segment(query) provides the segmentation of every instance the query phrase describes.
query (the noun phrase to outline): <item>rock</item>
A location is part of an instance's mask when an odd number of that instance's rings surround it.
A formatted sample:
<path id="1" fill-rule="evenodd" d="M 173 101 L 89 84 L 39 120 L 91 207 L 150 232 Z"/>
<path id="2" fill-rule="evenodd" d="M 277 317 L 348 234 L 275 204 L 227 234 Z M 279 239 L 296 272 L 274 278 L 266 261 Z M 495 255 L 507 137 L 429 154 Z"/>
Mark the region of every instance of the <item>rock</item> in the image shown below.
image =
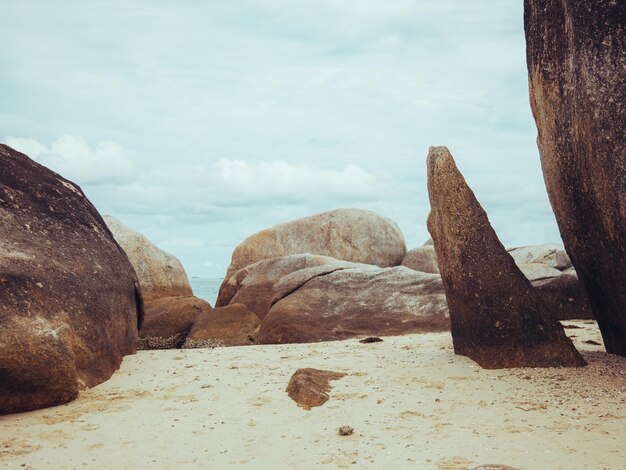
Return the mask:
<path id="1" fill-rule="evenodd" d="M 538 129 L 538 143 L 546 186 L 565 247 L 586 290 L 608 352 L 626 357 L 626 218 L 626 140 L 623 135 L 626 124 L 626 7 L 623 1 L 525 0 L 524 15 L 531 105 Z"/>
<path id="2" fill-rule="evenodd" d="M 438 268 L 436 253 L 433 245 L 424 245 L 408 251 L 401 263 L 402 265 L 414 270 L 429 273 L 434 273 L 439 274 L 439 266 Z"/>
<path id="3" fill-rule="evenodd" d="M 74 399 L 82 388 L 94 386 L 108 379 L 119 366 L 123 357 L 136 351 L 137 329 L 142 317 L 142 302 L 136 275 L 126 255 L 116 242 L 99 214 L 78 186 L 7 146 L 0 144 L 0 225 L 2 232 L 0 240 L 0 414 L 26 411 L 62 404 Z"/>
<path id="4" fill-rule="evenodd" d="M 249 310 L 245 305 L 236 303 L 226 306 L 204 311 L 197 317 L 182 348 L 199 348 L 221 346 L 238 346 L 254 344 L 254 334 L 260 323 L 259 317 Z"/>
<path id="5" fill-rule="evenodd" d="M 551 317 L 541 298 L 518 268 L 497 237 L 485 213 L 457 168 L 447 147 L 431 147 L 428 158 L 428 187 L 431 209 L 428 219 L 428 229 L 434 241 L 450 314 L 452 335 L 455 353 L 467 356 L 485 368 L 580 366 L 586 364 L 565 334 L 561 324 Z"/>
<path id="6" fill-rule="evenodd" d="M 298 254 L 262 261 L 254 264 L 240 270 L 232 276 L 234 278 L 226 285 L 235 286 L 233 290 L 230 286 L 225 292 L 224 299 L 235 289 L 234 293 L 228 303 L 240 303 L 245 305 L 262 320 L 269 310 L 273 296 L 275 295 L 274 286 L 278 281 L 288 274 L 306 268 L 323 265 L 337 265 L 346 266 L 350 264 L 342 262 L 330 257 L 307 254 Z M 242 271 L 246 273 L 244 278 Z"/>
<path id="7" fill-rule="evenodd" d="M 139 332 L 139 349 L 163 349 L 178 348 L 182 346 L 197 317 L 212 310 L 211 306 L 203 300 L 193 296 L 186 297 L 169 297 L 145 302 L 145 321 Z"/>
<path id="8" fill-rule="evenodd" d="M 338 434 L 341 436 L 349 436 L 353 434 L 354 433 L 354 429 L 350 426 L 344 425 L 345 426 L 341 426 L 338 430 Z"/>
<path id="9" fill-rule="evenodd" d="M 548 279 L 556 277 L 561 275 L 561 271 L 558 270 L 541 263 L 529 263 L 527 264 L 519 264 L 518 267 L 524 275 L 529 281 L 534 281 L 544 279 Z"/>
<path id="10" fill-rule="evenodd" d="M 301 407 L 307 410 L 322 405 L 329 400 L 329 396 L 328 392 L 331 390 L 330 381 L 339 379 L 345 376 L 346 374 L 326 370 L 322 370 L 310 368 L 303 368 L 296 371 L 292 376 L 287 386 L 286 391 L 291 398 Z"/>
<path id="11" fill-rule="evenodd" d="M 360 336 L 389 335 L 446 330 L 449 326 L 445 296 L 440 276 L 413 271 L 405 267 L 382 268 L 366 265 L 355 267 L 342 267 L 327 265 L 297 271 L 283 278 L 275 287 L 276 292 L 271 309 L 263 321 L 257 339 L 258 343 L 302 343 L 345 339 Z"/>
<path id="12" fill-rule="evenodd" d="M 143 235 L 131 229 L 113 217 L 105 214 L 104 219 L 116 240 L 125 251 L 137 274 L 145 301 L 177 296 L 192 296 L 192 291 L 185 271 L 179 260 L 174 256 L 158 248 Z"/>
<path id="13" fill-rule="evenodd" d="M 571 261 L 564 249 L 560 246 L 555 244 L 546 244 L 542 245 L 507 248 L 507 250 L 518 266 L 523 264 L 540 263 L 561 271 L 570 268 L 572 265 Z"/>
<path id="14" fill-rule="evenodd" d="M 568 274 L 564 273 L 559 276 L 551 278 L 533 281 L 532 284 L 536 290 L 540 293 L 544 302 L 547 306 L 552 317 L 558 320 L 587 319 L 594 319 L 588 298 L 583 287 L 575 274 Z"/>
<path id="15" fill-rule="evenodd" d="M 234 252 L 220 292 L 225 288 L 232 275 L 242 268 L 262 260 L 304 253 L 328 256 L 341 260 L 377 265 L 383 267 L 396 266 L 400 264 L 406 252 L 405 240 L 398 226 L 392 221 L 373 212 L 359 209 L 339 209 L 280 224 L 262 231 L 249 237 L 237 246 Z"/>

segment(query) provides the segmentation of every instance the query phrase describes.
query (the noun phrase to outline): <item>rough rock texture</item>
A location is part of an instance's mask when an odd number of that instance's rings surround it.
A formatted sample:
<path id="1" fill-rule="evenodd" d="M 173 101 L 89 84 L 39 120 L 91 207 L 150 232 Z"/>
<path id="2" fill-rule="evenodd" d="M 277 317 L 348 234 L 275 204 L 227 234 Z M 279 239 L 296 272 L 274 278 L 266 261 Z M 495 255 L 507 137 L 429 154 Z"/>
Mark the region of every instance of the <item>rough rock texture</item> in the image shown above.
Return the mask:
<path id="1" fill-rule="evenodd" d="M 359 209 L 338 209 L 281 224 L 254 234 L 239 244 L 233 252 L 232 259 L 220 292 L 225 288 L 232 275 L 244 267 L 263 260 L 295 254 L 308 253 L 333 257 L 342 260 L 376 265 L 383 267 L 396 266 L 400 264 L 406 252 L 405 240 L 398 226 L 392 221 L 373 212 Z"/>
<path id="2" fill-rule="evenodd" d="M 329 400 L 329 396 L 328 392 L 331 390 L 330 381 L 339 379 L 345 376 L 346 374 L 326 370 L 322 370 L 310 368 L 299 369 L 292 375 L 285 392 L 302 408 L 309 410 L 313 407 L 321 406 Z"/>
<path id="3" fill-rule="evenodd" d="M 126 255 L 116 242 L 99 214 L 76 185 L 7 146 L 0 146 L 0 414 L 31 410 L 68 402 L 77 396 L 79 389 L 93 386 L 107 380 L 118 367 L 124 355 L 136 352 L 137 328 L 142 316 L 141 298 L 135 273 Z"/>
<path id="4" fill-rule="evenodd" d="M 196 318 L 182 348 L 194 348 L 224 346 L 238 346 L 254 344 L 254 334 L 260 323 L 259 317 L 249 310 L 245 305 L 236 303 L 226 306 L 204 311 Z"/>
<path id="5" fill-rule="evenodd" d="M 139 349 L 167 349 L 180 347 L 190 331 L 197 317 L 212 310 L 211 306 L 203 300 L 193 296 L 186 297 L 170 297 L 145 302 L 145 321 L 139 332 Z"/>
<path id="6" fill-rule="evenodd" d="M 555 244 L 546 244 L 542 245 L 538 245 L 518 247 L 507 248 L 507 250 L 514 260 L 518 265 L 534 263 L 540 263 L 561 271 L 570 268 L 572 265 L 571 261 L 564 249 L 560 246 Z"/>
<path id="7" fill-rule="evenodd" d="M 240 303 L 245 305 L 262 320 L 269 310 L 275 291 L 273 286 L 285 276 L 295 271 L 320 265 L 347 266 L 349 263 L 339 261 L 334 258 L 323 256 L 307 254 L 299 254 L 262 261 L 243 269 L 247 274 L 243 279 L 239 280 L 243 276 L 239 275 L 242 269 L 233 275 L 234 281 L 228 284 L 233 285 L 240 281 L 236 291 L 228 303 Z"/>
<path id="8" fill-rule="evenodd" d="M 564 273 L 559 276 L 551 278 L 538 280 L 531 282 L 537 292 L 539 292 L 551 315 L 558 320 L 585 319 L 594 319 L 587 295 L 584 290 L 575 273 L 571 274 Z"/>
<path id="9" fill-rule="evenodd" d="M 436 253 L 432 245 L 424 245 L 408 251 L 401 263 L 402 265 L 414 270 L 429 273 L 434 273 L 439 274 L 439 269 L 437 261 Z"/>
<path id="10" fill-rule="evenodd" d="M 176 296 L 192 296 L 192 291 L 185 271 L 179 260 L 174 256 L 158 248 L 143 235 L 131 229 L 112 216 L 105 215 L 104 219 L 116 240 L 124 250 L 135 269 L 140 283 L 143 296 L 145 301 Z"/>
<path id="11" fill-rule="evenodd" d="M 524 15 L 531 105 L 538 129 L 538 143 L 546 186 L 566 249 L 587 292 L 608 352 L 626 356 L 626 237 L 626 118 L 626 2 L 603 0 L 525 0 Z"/>
<path id="12" fill-rule="evenodd" d="M 275 286 L 276 292 L 271 309 L 263 321 L 257 339 L 258 343 L 302 343 L 345 339 L 357 336 L 372 335 L 392 335 L 430 331 L 441 331 L 449 328 L 446 302 L 440 275 L 412 271 L 405 267 L 381 268 L 365 265 L 357 267 L 345 267 L 327 265 L 300 270 L 285 277 Z"/>
<path id="13" fill-rule="evenodd" d="M 486 368 L 571 366 L 583 366 L 585 362 L 565 335 L 562 326 L 551 317 L 546 306 L 498 239 L 485 213 L 457 168 L 447 147 L 432 147 L 428 157 L 428 187 L 431 209 L 428 219 L 428 229 L 434 241 L 450 313 L 452 335 L 455 353 L 467 356 Z"/>
<path id="14" fill-rule="evenodd" d="M 519 264 L 518 267 L 527 279 L 532 282 L 533 281 L 544 279 L 548 279 L 560 276 L 562 272 L 558 270 L 541 263 L 529 263 L 527 264 Z"/>

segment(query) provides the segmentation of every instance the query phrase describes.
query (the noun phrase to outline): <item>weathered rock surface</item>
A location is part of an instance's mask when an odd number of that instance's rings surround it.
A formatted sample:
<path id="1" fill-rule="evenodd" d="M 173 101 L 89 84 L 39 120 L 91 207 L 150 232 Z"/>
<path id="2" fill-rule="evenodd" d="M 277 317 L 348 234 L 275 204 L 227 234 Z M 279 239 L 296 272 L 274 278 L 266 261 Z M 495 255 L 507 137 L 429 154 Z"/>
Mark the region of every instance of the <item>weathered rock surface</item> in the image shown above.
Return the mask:
<path id="1" fill-rule="evenodd" d="M 212 310 L 211 306 L 203 300 L 193 296 L 186 297 L 169 297 L 145 302 L 145 321 L 139 332 L 139 349 L 163 349 L 178 348 L 183 344 L 197 317 Z"/>
<path id="2" fill-rule="evenodd" d="M 143 235 L 131 229 L 112 216 L 105 215 L 104 219 L 116 240 L 125 251 L 137 274 L 145 301 L 149 301 L 162 298 L 177 296 L 192 296 L 192 291 L 185 271 L 179 260 L 174 256 L 160 249 L 153 244 Z"/>
<path id="3" fill-rule="evenodd" d="M 141 298 L 135 273 L 126 255 L 116 242 L 99 214 L 76 185 L 7 146 L 0 145 L 0 314 L 0 414 L 31 410 L 68 402 L 77 396 L 79 389 L 93 386 L 107 380 L 119 366 L 123 356 L 136 352 L 137 328 L 142 316 Z"/>
<path id="4" fill-rule="evenodd" d="M 569 268 L 573 265 L 563 247 L 555 244 L 540 245 L 506 248 L 518 266 L 523 264 L 540 263 L 561 271 Z"/>
<path id="5" fill-rule="evenodd" d="M 402 261 L 401 265 L 417 271 L 439 274 L 439 266 L 438 268 L 436 253 L 433 245 L 425 245 L 413 249 L 407 252 L 407 253 Z"/>
<path id="6" fill-rule="evenodd" d="M 406 252 L 405 240 L 398 226 L 392 221 L 373 212 L 359 209 L 338 209 L 281 224 L 254 234 L 239 244 L 233 252 L 232 259 L 220 291 L 224 290 L 232 275 L 242 268 L 263 260 L 297 254 L 307 253 L 328 256 L 341 260 L 377 265 L 383 267 L 396 266 L 400 264 Z"/>
<path id="7" fill-rule="evenodd" d="M 626 95 L 626 3 L 622 1 L 592 0 L 525 0 L 524 15 L 531 105 L 538 129 L 538 143 L 546 186 L 566 249 L 587 292 L 608 352 L 626 356 L 626 207 Z"/>
<path id="8" fill-rule="evenodd" d="M 524 275 L 529 281 L 534 281 L 544 279 L 548 279 L 556 277 L 561 275 L 561 271 L 558 270 L 541 263 L 529 263 L 527 264 L 519 264 L 518 267 Z"/>
<path id="9" fill-rule="evenodd" d="M 431 208 L 428 220 L 428 229 L 434 241 L 450 313 L 452 335 L 455 352 L 469 357 L 485 368 L 580 366 L 586 364 L 565 334 L 561 325 L 548 314 L 548 309 L 499 240 L 489 222 L 487 216 L 457 168 L 447 147 L 432 147 L 428 157 L 428 186 Z"/>
<path id="10" fill-rule="evenodd" d="M 339 379 L 345 376 L 346 374 L 326 370 L 322 370 L 310 368 L 299 369 L 292 375 L 285 392 L 302 408 L 309 410 L 313 407 L 321 406 L 329 400 L 329 391 L 331 390 L 330 381 Z"/>
<path id="11" fill-rule="evenodd" d="M 552 317 L 558 320 L 585 319 L 594 319 L 592 311 L 586 294 L 575 273 L 571 274 L 564 273 L 559 276 L 551 278 L 537 280 L 532 282 L 533 287 L 540 293 L 544 302 L 548 308 Z"/>
<path id="12" fill-rule="evenodd" d="M 204 311 L 196 318 L 182 348 L 200 348 L 222 346 L 240 346 L 254 344 L 254 334 L 260 324 L 259 317 L 249 310 L 246 305 L 234 303 L 227 306 Z"/>
<path id="13" fill-rule="evenodd" d="M 445 296 L 440 276 L 411 270 L 405 267 L 383 268 L 367 265 L 355 267 L 344 267 L 333 265 L 324 265 L 297 271 L 283 278 L 276 284 L 273 305 L 263 321 L 257 339 L 258 343 L 301 343 L 343 339 L 366 335 L 393 335 L 409 333 L 446 330 L 449 326 Z"/>
<path id="14" fill-rule="evenodd" d="M 303 269 L 321 265 L 348 266 L 349 264 L 330 257 L 307 254 L 298 254 L 259 262 L 240 270 L 232 276 L 234 280 L 228 285 L 235 285 L 239 282 L 228 304 L 240 303 L 245 305 L 262 320 L 270 309 L 272 299 L 275 294 L 274 285 L 288 274 Z M 240 274 L 243 270 L 246 274 L 245 278 Z"/>

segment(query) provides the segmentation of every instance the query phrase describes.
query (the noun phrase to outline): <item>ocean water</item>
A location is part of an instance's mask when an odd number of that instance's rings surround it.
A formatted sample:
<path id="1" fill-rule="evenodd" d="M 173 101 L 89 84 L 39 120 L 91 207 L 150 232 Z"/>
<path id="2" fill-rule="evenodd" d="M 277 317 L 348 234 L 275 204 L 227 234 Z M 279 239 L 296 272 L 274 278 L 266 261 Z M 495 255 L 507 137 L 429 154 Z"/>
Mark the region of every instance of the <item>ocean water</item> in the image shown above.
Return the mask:
<path id="1" fill-rule="evenodd" d="M 191 277 L 189 280 L 194 295 L 210 303 L 211 306 L 215 306 L 215 302 L 218 294 L 219 288 L 224 278 L 211 278 Z"/>

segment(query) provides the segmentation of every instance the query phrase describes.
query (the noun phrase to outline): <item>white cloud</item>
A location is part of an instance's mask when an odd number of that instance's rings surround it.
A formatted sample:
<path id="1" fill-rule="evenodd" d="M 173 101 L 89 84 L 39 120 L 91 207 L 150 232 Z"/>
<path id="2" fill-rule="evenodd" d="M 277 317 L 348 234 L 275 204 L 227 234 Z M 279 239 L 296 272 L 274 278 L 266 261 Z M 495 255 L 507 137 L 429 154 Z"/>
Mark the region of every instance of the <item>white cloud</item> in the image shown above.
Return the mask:
<path id="1" fill-rule="evenodd" d="M 33 138 L 7 137 L 3 140 L 6 144 L 27 155 L 33 159 L 63 176 L 81 185 L 113 185 L 125 183 L 132 181 L 137 173 L 133 158 L 133 154 L 115 142 L 103 140 L 98 142 L 93 148 L 85 139 L 73 135 L 65 134 L 48 146 Z"/>

